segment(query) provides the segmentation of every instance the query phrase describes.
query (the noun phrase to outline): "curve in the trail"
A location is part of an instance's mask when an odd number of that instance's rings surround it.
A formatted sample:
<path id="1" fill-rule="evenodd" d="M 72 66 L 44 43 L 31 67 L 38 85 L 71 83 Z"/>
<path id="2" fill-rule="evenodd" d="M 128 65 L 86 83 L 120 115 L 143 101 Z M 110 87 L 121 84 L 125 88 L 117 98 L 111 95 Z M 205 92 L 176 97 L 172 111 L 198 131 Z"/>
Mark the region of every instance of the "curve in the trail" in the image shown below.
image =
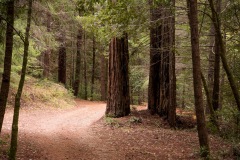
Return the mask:
<path id="1" fill-rule="evenodd" d="M 22 110 L 21 115 L 19 121 L 19 135 L 20 143 L 18 157 L 26 157 L 24 149 L 31 147 L 35 148 L 41 152 L 41 156 L 35 156 L 35 159 L 48 159 L 52 160 L 71 159 L 84 159 L 79 157 L 85 157 L 93 159 L 97 156 L 90 152 L 92 151 L 94 146 L 88 141 L 98 141 L 95 137 L 92 140 L 90 129 L 91 124 L 99 120 L 104 114 L 106 105 L 105 103 L 81 101 L 82 100 L 76 100 L 77 106 L 73 108 L 64 110 L 36 110 L 28 111 Z M 3 131 L 9 132 L 11 127 L 12 112 L 8 112 L 4 121 Z"/>

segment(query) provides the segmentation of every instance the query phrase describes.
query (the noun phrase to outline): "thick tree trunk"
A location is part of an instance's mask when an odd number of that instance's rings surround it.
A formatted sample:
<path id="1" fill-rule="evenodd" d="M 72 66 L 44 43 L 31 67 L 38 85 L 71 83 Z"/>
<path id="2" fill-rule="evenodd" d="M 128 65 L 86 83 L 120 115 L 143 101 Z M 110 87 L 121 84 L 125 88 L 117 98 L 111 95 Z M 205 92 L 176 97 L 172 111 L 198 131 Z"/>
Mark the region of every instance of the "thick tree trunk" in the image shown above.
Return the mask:
<path id="1" fill-rule="evenodd" d="M 153 25 L 150 30 L 150 68 L 149 77 L 148 96 L 148 110 L 149 110 L 151 114 L 153 114 L 157 113 L 157 108 L 159 108 L 160 102 L 160 65 L 161 60 L 160 51 L 162 40 L 162 26 L 160 25 L 157 26 Z M 161 18 L 161 7 L 156 7 L 155 9 L 152 5 L 152 0 L 149 0 L 150 8 L 150 21 L 153 22 L 157 21 L 160 16 Z"/>
<path id="2" fill-rule="evenodd" d="M 108 98 L 106 111 L 106 115 L 112 117 L 120 117 L 128 115 L 130 112 L 130 103 L 129 86 L 128 63 L 129 59 L 128 50 L 128 38 L 127 34 L 124 34 L 124 37 L 120 38 L 112 38 L 110 45 L 109 61 L 109 65 L 108 86 Z"/>
<path id="3" fill-rule="evenodd" d="M 208 0 L 209 2 L 212 13 L 212 18 L 214 25 L 218 40 L 219 44 L 220 52 L 219 51 L 220 55 L 222 61 L 223 67 L 227 75 L 228 80 L 234 96 L 239 112 L 240 110 L 240 98 L 238 89 L 236 85 L 236 83 L 232 73 L 229 67 L 226 56 L 226 51 L 225 46 L 224 44 L 222 35 L 220 25 L 220 21 L 219 16 L 214 7 L 214 5 L 213 0 Z"/>
<path id="4" fill-rule="evenodd" d="M 188 13 L 189 21 L 191 32 L 192 55 L 193 73 L 194 94 L 195 102 L 195 107 L 197 120 L 197 124 L 198 134 L 201 151 L 201 156 L 203 157 L 207 157 L 210 153 L 208 138 L 208 136 L 205 119 L 203 101 L 202 89 L 201 76 L 201 66 L 200 59 L 199 40 L 198 21 L 197 0 L 187 0 L 187 3 L 189 11 Z"/>
<path id="5" fill-rule="evenodd" d="M 95 61 L 96 57 L 95 59 L 96 55 L 95 57 L 96 53 L 96 45 L 95 36 L 93 36 L 93 50 L 92 65 L 92 71 L 91 86 L 91 100 L 93 100 L 94 85 L 94 80 L 95 78 L 94 79 L 95 73 Z"/>
<path id="6" fill-rule="evenodd" d="M 82 35 L 82 29 L 80 29 L 78 30 L 77 41 L 77 49 L 76 64 L 75 75 L 74 90 L 74 96 L 78 96 L 79 91 L 80 79 L 81 63 L 81 51 Z"/>
<path id="7" fill-rule="evenodd" d="M 1 133 L 4 116 L 7 102 L 10 84 L 11 68 L 12 59 L 13 41 L 13 35 L 14 17 L 14 0 L 10 0 L 8 1 L 7 2 L 7 18 L 8 24 L 7 22 L 6 37 L 6 43 L 4 63 L 4 68 L 2 78 L 1 88 L 0 95 L 0 133 Z"/>
<path id="8" fill-rule="evenodd" d="M 58 66 L 58 82 L 63 83 L 65 86 L 66 84 L 66 50 L 64 39 L 62 39 L 61 42 L 61 44 L 59 48 Z"/>
<path id="9" fill-rule="evenodd" d="M 150 31 L 150 69 L 149 82 L 148 95 L 149 93 L 148 102 L 148 108 L 152 114 L 156 113 L 161 116 L 166 117 L 170 125 L 173 127 L 175 126 L 176 110 L 176 87 L 175 64 L 175 54 L 174 50 L 175 36 L 175 19 L 173 10 L 167 6 L 152 6 L 152 1 L 149 1 L 151 8 L 150 13 L 151 11 L 151 22 L 159 22 L 153 25 Z M 171 0 L 171 6 L 174 7 L 175 1 Z"/>
<path id="10" fill-rule="evenodd" d="M 28 59 L 29 38 L 29 35 L 31 23 L 32 4 L 32 0 L 28 0 L 28 7 L 29 5 L 28 13 L 27 24 L 25 36 L 24 47 L 24 53 L 23 57 L 22 70 L 19 84 L 17 93 L 15 97 L 15 103 L 13 120 L 12 127 L 11 142 L 9 158 L 11 160 L 15 160 L 16 158 L 17 149 L 18 135 L 18 123 L 19 119 L 20 103 L 21 97 L 25 79 L 26 72 Z"/>

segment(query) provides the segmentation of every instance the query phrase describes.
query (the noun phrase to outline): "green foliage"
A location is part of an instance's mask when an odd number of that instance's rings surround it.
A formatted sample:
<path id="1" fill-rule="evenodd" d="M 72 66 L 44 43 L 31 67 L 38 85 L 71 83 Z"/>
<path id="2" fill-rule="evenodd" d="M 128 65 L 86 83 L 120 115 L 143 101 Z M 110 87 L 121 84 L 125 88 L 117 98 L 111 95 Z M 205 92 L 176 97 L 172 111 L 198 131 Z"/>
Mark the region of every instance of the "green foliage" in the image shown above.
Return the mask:
<path id="1" fill-rule="evenodd" d="M 230 140 L 234 142 L 240 142 L 240 114 L 235 107 L 229 106 L 225 106 L 219 111 L 217 113 L 218 116 L 220 121 L 220 125 L 221 135 L 225 138 Z"/>
<path id="2" fill-rule="evenodd" d="M 132 124 L 142 123 L 142 118 L 133 116 L 129 119 L 129 122 Z"/>
<path id="3" fill-rule="evenodd" d="M 120 125 L 117 120 L 108 116 L 104 116 L 106 117 L 104 119 L 106 124 L 112 126 L 112 127 L 116 127 L 116 128 L 120 127 Z"/>
<path id="4" fill-rule="evenodd" d="M 65 87 L 59 84 L 55 84 L 54 82 L 49 81 L 45 79 L 41 80 L 37 80 L 37 79 L 31 77 L 27 77 L 26 84 L 26 86 L 24 87 L 22 99 L 23 102 L 27 102 L 28 104 L 35 103 L 35 107 L 40 106 L 38 107 L 45 106 L 43 107 L 49 106 L 59 108 L 63 108 L 72 107 L 74 104 L 73 97 L 72 93 L 65 89 Z"/>
<path id="5" fill-rule="evenodd" d="M 200 156 L 203 157 L 205 158 L 203 159 L 209 159 L 209 150 L 205 147 L 200 147 Z M 207 157 L 206 158 L 206 156 L 207 156 Z"/>
<path id="6" fill-rule="evenodd" d="M 217 129 L 216 125 L 215 125 L 210 121 L 208 121 L 206 127 L 207 125 L 208 131 L 209 129 L 212 134 L 217 134 L 218 133 L 218 129 Z"/>
<path id="7" fill-rule="evenodd" d="M 141 13 L 139 11 L 141 5 L 141 10 L 146 8 L 142 8 L 143 4 L 147 3 L 143 0 L 139 1 L 133 0 L 121 0 L 123 1 L 118 1 L 115 3 L 104 3 L 102 2 L 100 7 L 99 3 L 95 3 L 87 1 L 86 2 L 80 1 L 79 2 L 81 10 L 84 10 L 86 14 L 82 17 L 80 19 L 85 29 L 91 28 L 91 31 L 94 27 L 96 32 L 99 32 L 99 34 L 103 34 L 103 37 L 109 39 L 115 36 L 121 37 L 124 32 L 130 33 L 136 31 L 136 26 L 139 27 L 138 24 L 144 25 L 144 24 L 149 21 L 146 21 L 147 17 Z M 89 9 L 88 12 L 86 12 L 86 9 Z M 95 8 L 93 13 L 93 8 Z M 143 16 L 138 16 L 141 14 Z M 147 10 L 146 12 L 143 13 L 147 13 Z"/>

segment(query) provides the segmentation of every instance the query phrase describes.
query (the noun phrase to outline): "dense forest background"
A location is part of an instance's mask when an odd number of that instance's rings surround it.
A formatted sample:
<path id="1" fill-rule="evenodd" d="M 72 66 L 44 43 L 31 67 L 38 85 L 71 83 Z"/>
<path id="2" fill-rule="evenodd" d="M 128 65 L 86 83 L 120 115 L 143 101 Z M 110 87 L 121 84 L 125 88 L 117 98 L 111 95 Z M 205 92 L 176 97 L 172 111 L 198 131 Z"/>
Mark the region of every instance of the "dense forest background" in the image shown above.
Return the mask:
<path id="1" fill-rule="evenodd" d="M 128 69 L 127 77 L 120 77 L 119 82 L 129 78 L 129 83 L 119 85 L 129 86 L 129 101 L 131 105 L 147 105 L 150 111 L 166 118 L 171 126 L 175 126 L 176 120 L 176 107 L 182 110 L 193 110 L 197 107 L 194 95 L 193 69 L 196 65 L 192 61 L 193 37 L 191 17 L 194 13 L 192 3 L 197 3 L 198 33 L 194 33 L 199 39 L 199 46 L 201 66 L 198 78 L 203 85 L 199 90 L 203 93 L 202 106 L 206 115 L 206 126 L 211 133 L 215 133 L 234 142 L 239 142 L 240 138 L 239 88 L 240 76 L 238 72 L 240 68 L 240 58 L 238 54 L 240 50 L 240 4 L 239 0 L 201 0 L 193 2 L 182 0 L 177 1 L 145 0 L 130 0 L 112 1 L 94 0 L 90 1 L 73 0 L 69 1 L 65 0 L 46 1 L 42 0 L 36 0 L 32 2 L 31 27 L 29 35 L 29 48 L 28 63 L 26 71 L 26 75 L 43 81 L 48 80 L 62 85 L 78 98 L 94 101 L 107 101 L 108 108 L 111 115 L 111 102 L 109 102 L 109 84 L 114 66 L 117 61 L 110 62 L 115 52 L 122 49 L 124 53 L 127 47 L 128 56 L 126 64 L 124 59 L 119 61 L 120 66 L 124 62 L 122 68 L 127 65 Z M 11 89 L 16 93 L 18 81 L 22 72 L 22 65 L 24 54 L 25 31 L 29 6 L 26 0 L 17 0 L 14 2 L 15 10 L 13 40 L 13 47 L 11 75 Z M 0 74 L 4 72 L 4 61 L 6 46 L 7 26 L 10 22 L 8 18 L 8 4 L 10 0 L 0 0 Z M 122 42 L 119 48 L 114 49 L 114 45 L 118 43 L 118 38 Z M 158 100 L 162 107 L 153 107 Z M 158 74 L 160 80 L 155 80 Z M 156 34 L 160 34 L 160 38 L 155 36 Z M 127 103 L 127 99 L 120 103 Z M 155 66 L 159 63 L 159 68 Z"/>

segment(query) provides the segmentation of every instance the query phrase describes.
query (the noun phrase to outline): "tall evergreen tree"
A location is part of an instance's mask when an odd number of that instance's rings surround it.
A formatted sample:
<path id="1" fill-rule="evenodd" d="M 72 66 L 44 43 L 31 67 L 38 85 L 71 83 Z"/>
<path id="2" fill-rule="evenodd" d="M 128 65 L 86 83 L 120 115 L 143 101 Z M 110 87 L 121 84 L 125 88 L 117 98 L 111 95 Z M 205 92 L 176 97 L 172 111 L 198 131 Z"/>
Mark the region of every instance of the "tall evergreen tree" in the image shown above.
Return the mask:
<path id="1" fill-rule="evenodd" d="M 210 5 L 210 7 L 212 14 L 212 19 L 215 29 L 217 41 L 219 45 L 219 53 L 223 66 L 224 69 L 226 73 L 230 86 L 232 90 L 235 101 L 237 105 L 238 110 L 240 111 L 240 97 L 239 93 L 234 77 L 227 61 L 226 53 L 226 49 L 224 43 L 224 41 L 222 35 L 221 27 L 221 23 L 218 12 L 217 11 L 214 5 L 214 4 L 213 0 L 208 0 Z"/>
<path id="2" fill-rule="evenodd" d="M 5 112 L 8 96 L 10 84 L 11 70 L 12 59 L 13 45 L 13 35 L 14 27 L 13 29 L 14 23 L 14 0 L 9 0 L 5 3 L 7 3 L 7 20 L 6 39 L 6 45 L 5 52 L 4 65 L 4 69 L 2 77 L 1 89 L 0 94 L 0 134 L 1 132 L 2 126 Z"/>
<path id="3" fill-rule="evenodd" d="M 151 22 L 156 22 L 152 26 L 150 30 L 150 67 L 149 84 L 148 95 L 149 93 L 148 102 L 148 108 L 152 114 L 156 113 L 162 116 L 167 117 L 169 124 L 174 127 L 175 126 L 176 108 L 176 86 L 175 63 L 175 54 L 174 50 L 175 36 L 175 21 L 173 7 L 174 9 L 175 2 L 171 1 L 170 5 L 168 4 L 158 2 L 158 6 L 153 6 L 153 1 L 149 1 L 151 9 L 150 8 L 151 16 Z"/>
<path id="4" fill-rule="evenodd" d="M 82 28 L 78 30 L 77 41 L 77 49 L 76 64 L 75 75 L 74 90 L 74 96 L 78 96 L 79 91 L 80 79 L 81 63 L 81 51 L 82 41 L 82 37 L 83 31 L 82 33 Z"/>
<path id="5" fill-rule="evenodd" d="M 61 42 L 59 49 L 58 62 L 58 82 L 63 83 L 65 86 L 66 84 L 66 58 L 67 58 L 66 56 L 65 35 L 62 34 L 60 38 L 60 42 Z"/>
<path id="6" fill-rule="evenodd" d="M 188 13 L 190 29 L 191 31 L 191 35 L 192 55 L 193 77 L 194 89 L 195 109 L 196 110 L 197 124 L 198 134 L 201 151 L 201 156 L 204 157 L 208 157 L 210 153 L 208 138 L 208 136 L 205 119 L 203 101 L 202 87 L 201 78 L 201 64 L 200 59 L 199 40 L 198 19 L 197 0 L 187 0 Z"/>
<path id="7" fill-rule="evenodd" d="M 15 160 L 16 158 L 17 149 L 18 133 L 18 123 L 19 119 L 20 103 L 22 93 L 25 79 L 27 67 L 28 58 L 29 40 L 29 35 L 31 24 L 32 6 L 32 0 L 28 0 L 28 6 L 27 21 L 27 25 L 25 34 L 24 49 L 23 61 L 22 66 L 22 70 L 19 84 L 17 92 L 15 96 L 15 100 L 14 113 L 12 126 L 11 143 L 9 157 L 10 160 Z"/>

